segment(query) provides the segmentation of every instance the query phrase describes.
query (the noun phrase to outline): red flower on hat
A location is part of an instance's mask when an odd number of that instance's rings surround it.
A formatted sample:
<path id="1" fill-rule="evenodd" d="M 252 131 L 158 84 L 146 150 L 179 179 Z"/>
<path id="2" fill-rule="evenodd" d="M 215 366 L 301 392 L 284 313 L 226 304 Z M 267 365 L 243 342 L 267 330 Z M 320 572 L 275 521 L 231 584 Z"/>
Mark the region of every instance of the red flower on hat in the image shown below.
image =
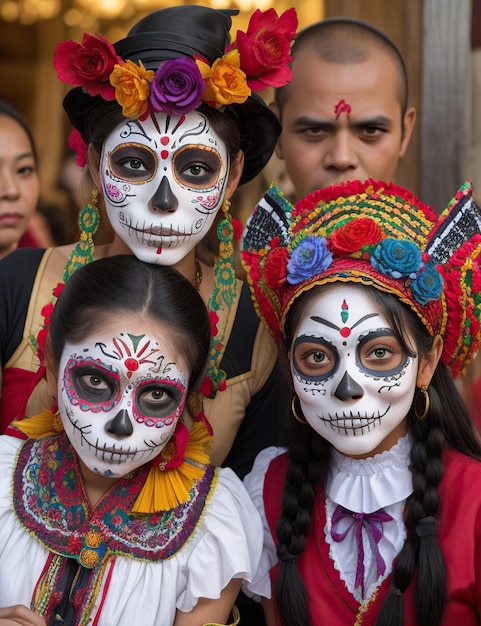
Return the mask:
<path id="1" fill-rule="evenodd" d="M 272 8 L 264 12 L 258 9 L 252 15 L 246 32 L 237 31 L 236 46 L 239 52 L 241 60 L 241 67 L 246 74 L 249 87 L 255 91 L 261 91 L 269 86 L 280 87 L 286 84 L 291 80 L 292 74 L 288 62 L 292 59 L 290 55 L 291 43 L 297 30 L 298 22 L 295 8 L 291 8 L 278 17 L 276 9 Z"/>
<path id="2" fill-rule="evenodd" d="M 383 232 L 380 226 L 375 221 L 370 218 L 354 219 L 332 232 L 328 239 L 330 251 L 334 254 L 344 256 L 360 251 L 363 246 L 375 245 L 380 242 L 383 237 Z"/>
<path id="3" fill-rule="evenodd" d="M 283 285 L 286 281 L 287 272 L 288 252 L 287 247 L 277 247 L 270 251 L 265 260 L 264 269 L 264 281 L 267 286 L 273 289 L 277 289 Z"/>
<path id="4" fill-rule="evenodd" d="M 80 132 L 76 129 L 73 129 L 70 134 L 68 140 L 68 144 L 69 148 L 77 153 L 76 162 L 79 167 L 84 167 L 87 162 L 87 146 L 82 137 Z"/>
<path id="5" fill-rule="evenodd" d="M 100 35 L 95 36 L 85 33 L 81 43 L 71 40 L 60 42 L 55 51 L 53 60 L 59 79 L 68 84 L 83 87 L 90 96 L 100 95 L 105 100 L 115 100 L 114 90 L 109 81 L 109 77 L 115 65 L 123 62 L 121 58 L 117 55 L 113 46 L 107 39 Z"/>

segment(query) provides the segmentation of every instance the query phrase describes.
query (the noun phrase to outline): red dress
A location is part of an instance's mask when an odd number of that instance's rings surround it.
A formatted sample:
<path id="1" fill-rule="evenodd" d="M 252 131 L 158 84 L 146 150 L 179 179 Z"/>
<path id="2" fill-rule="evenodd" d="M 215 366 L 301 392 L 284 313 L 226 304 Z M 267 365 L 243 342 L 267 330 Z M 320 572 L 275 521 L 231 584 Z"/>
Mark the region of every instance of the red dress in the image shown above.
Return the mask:
<path id="1" fill-rule="evenodd" d="M 447 568 L 448 600 L 442 623 L 443 626 L 479 626 L 481 615 L 481 463 L 452 449 L 446 449 L 443 454 L 445 473 L 439 488 L 441 504 L 438 533 Z M 329 555 L 329 546 L 324 537 L 326 518 L 324 496 L 320 493 L 314 508 L 313 522 L 308 535 L 305 549 L 297 563 L 308 592 L 311 621 L 312 626 L 358 626 L 374 626 L 379 609 L 389 590 L 391 577 L 387 577 L 369 600 L 361 604 L 350 593 Z M 281 510 L 280 505 L 287 466 L 287 454 L 282 454 L 270 463 L 265 479 L 263 496 L 266 517 L 272 534 L 276 541 L 275 526 Z M 414 587 L 412 583 L 404 595 L 405 607 L 405 625 L 419 626 L 414 607 Z M 277 564 L 270 572 L 272 585 L 274 589 L 278 568 Z"/>

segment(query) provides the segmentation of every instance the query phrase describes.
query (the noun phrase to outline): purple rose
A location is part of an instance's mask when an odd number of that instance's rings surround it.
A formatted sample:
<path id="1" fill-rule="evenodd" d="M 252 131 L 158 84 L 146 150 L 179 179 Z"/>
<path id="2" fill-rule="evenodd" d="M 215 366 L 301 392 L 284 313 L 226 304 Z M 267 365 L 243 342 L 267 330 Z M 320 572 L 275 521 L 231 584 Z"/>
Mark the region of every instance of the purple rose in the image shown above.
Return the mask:
<path id="1" fill-rule="evenodd" d="M 197 108 L 200 104 L 206 85 L 198 67 L 193 59 L 186 57 L 179 57 L 162 62 L 154 76 L 151 87 L 150 100 L 152 107 L 156 111 L 179 115 L 187 113 Z"/>
<path id="2" fill-rule="evenodd" d="M 291 284 L 297 284 L 326 270 L 332 264 L 332 253 L 327 249 L 326 240 L 322 237 L 307 237 L 293 252 L 287 264 L 287 282 Z"/>

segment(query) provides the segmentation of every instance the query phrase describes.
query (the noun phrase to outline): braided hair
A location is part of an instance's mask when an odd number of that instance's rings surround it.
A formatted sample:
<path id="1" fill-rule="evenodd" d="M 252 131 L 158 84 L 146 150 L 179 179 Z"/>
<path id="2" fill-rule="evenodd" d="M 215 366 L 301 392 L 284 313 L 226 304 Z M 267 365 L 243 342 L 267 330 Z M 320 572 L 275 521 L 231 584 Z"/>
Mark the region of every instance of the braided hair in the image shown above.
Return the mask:
<path id="1" fill-rule="evenodd" d="M 406 502 L 404 517 L 406 529 L 406 540 L 393 565 L 390 592 L 381 606 L 375 626 L 404 626 L 404 594 L 417 572 L 416 589 L 416 607 L 419 623 L 425 626 L 440 626 L 447 597 L 446 569 L 443 554 L 437 539 L 437 520 L 440 509 L 439 485 L 444 473 L 442 452 L 446 444 L 481 461 L 481 443 L 447 366 L 439 362 L 429 387 L 430 405 L 427 416 L 421 420 L 416 417 L 414 408 L 418 400 L 417 393 L 407 417 L 408 430 L 412 440 L 410 469 L 412 473 L 413 492 Z M 301 424 L 291 416 L 286 425 L 288 446 L 288 466 L 282 502 L 282 511 L 276 527 L 280 565 L 275 592 L 277 607 L 284 626 L 310 626 L 307 592 L 296 564 L 304 549 L 311 522 L 311 515 L 318 487 L 325 488 L 329 470 L 331 445 L 308 426 Z M 427 355 L 431 349 L 433 341 L 418 318 L 394 297 L 372 288 L 367 288 L 374 303 L 387 318 L 399 343 L 411 355 Z M 286 323 L 286 348 L 291 345 L 294 333 L 306 308 L 322 291 L 321 285 L 308 291 L 291 306 Z M 406 333 L 412 338 L 412 345 L 406 338 Z"/>

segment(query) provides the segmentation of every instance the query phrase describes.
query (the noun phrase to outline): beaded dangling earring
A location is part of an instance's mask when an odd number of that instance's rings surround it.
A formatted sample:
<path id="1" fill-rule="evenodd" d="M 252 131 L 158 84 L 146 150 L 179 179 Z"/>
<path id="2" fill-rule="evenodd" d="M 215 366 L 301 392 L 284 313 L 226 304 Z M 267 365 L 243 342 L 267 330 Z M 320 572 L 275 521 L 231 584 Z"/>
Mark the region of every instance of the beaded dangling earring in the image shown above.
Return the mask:
<path id="1" fill-rule="evenodd" d="M 215 283 L 213 295 L 214 299 L 222 301 L 227 306 L 231 306 L 233 302 L 234 292 L 232 288 L 235 282 L 234 243 L 234 229 L 232 223 L 232 217 L 229 211 L 231 204 L 230 200 L 224 199 L 221 209 L 224 215 L 218 225 L 217 230 L 219 241 L 219 253 L 214 266 L 214 279 Z"/>
<path id="2" fill-rule="evenodd" d="M 73 249 L 69 257 L 64 273 L 63 280 L 66 281 L 73 273 L 77 269 L 93 260 L 95 248 L 93 238 L 98 229 L 100 221 L 100 216 L 98 206 L 98 189 L 94 188 L 91 195 L 91 201 L 84 206 L 79 215 L 78 224 L 79 224 L 80 236 L 79 240 Z"/>
<path id="3" fill-rule="evenodd" d="M 78 222 L 80 233 L 80 238 L 72 250 L 67 261 L 62 278 L 62 282 L 56 285 L 53 290 L 51 300 L 42 310 L 42 314 L 44 318 L 43 326 L 36 336 L 32 334 L 29 335 L 29 343 L 42 364 L 44 363 L 44 346 L 48 330 L 50 326 L 50 318 L 57 299 L 65 283 L 75 270 L 93 260 L 95 248 L 93 238 L 98 229 L 100 221 L 100 217 L 99 210 L 97 205 L 99 192 L 97 188 L 93 188 L 91 195 L 91 201 L 84 206 L 79 215 Z"/>
<path id="4" fill-rule="evenodd" d="M 221 207 L 223 216 L 218 225 L 217 230 L 219 241 L 219 253 L 214 266 L 214 288 L 209 303 L 212 321 L 212 312 L 216 318 L 217 311 L 223 306 L 231 307 L 234 301 L 236 290 L 236 284 L 234 250 L 234 229 L 232 223 L 232 215 L 228 212 L 232 202 L 225 198 Z M 211 349 L 209 354 L 208 377 L 211 383 L 203 388 L 203 393 L 209 397 L 214 397 L 217 391 L 225 386 L 226 373 L 218 368 L 224 348 L 221 333 L 217 332 L 211 339 Z"/>

